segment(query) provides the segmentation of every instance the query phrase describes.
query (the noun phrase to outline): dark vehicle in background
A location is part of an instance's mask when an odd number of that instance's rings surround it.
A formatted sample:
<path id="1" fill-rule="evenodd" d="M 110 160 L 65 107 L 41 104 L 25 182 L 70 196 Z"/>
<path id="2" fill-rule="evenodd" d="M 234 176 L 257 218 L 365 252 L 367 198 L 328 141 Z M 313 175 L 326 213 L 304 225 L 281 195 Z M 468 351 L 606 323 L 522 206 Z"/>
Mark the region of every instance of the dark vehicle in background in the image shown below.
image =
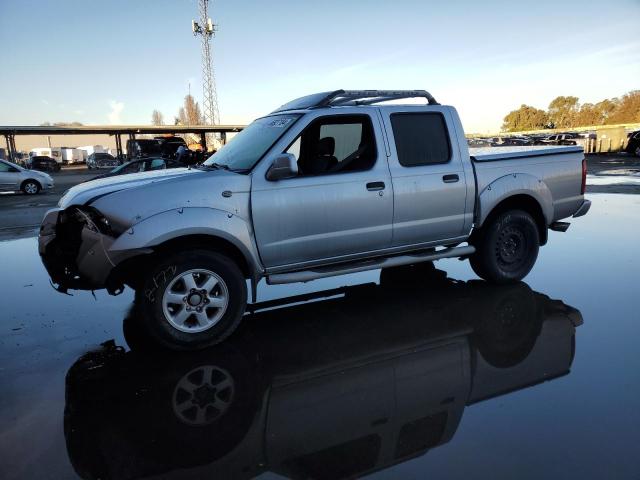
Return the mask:
<path id="1" fill-rule="evenodd" d="M 162 155 L 164 157 L 175 158 L 178 150 L 180 146 L 188 148 L 187 144 L 183 138 L 179 137 L 156 137 L 156 140 L 159 140 L 161 143 Z"/>
<path id="2" fill-rule="evenodd" d="M 495 147 L 496 146 L 528 146 L 532 144 L 532 142 L 530 139 L 523 137 L 494 137 L 490 139 L 490 145 Z"/>
<path id="3" fill-rule="evenodd" d="M 640 130 L 628 133 L 628 139 L 625 151 L 630 154 L 640 157 Z"/>
<path id="4" fill-rule="evenodd" d="M 117 167 L 120 163 L 115 157 L 108 153 L 92 153 L 87 159 L 86 164 L 88 169 L 102 169 Z"/>
<path id="5" fill-rule="evenodd" d="M 184 167 L 182 163 L 176 160 L 168 158 L 145 158 L 143 159 L 134 160 L 123 164 L 110 171 L 97 176 L 93 179 L 103 178 L 121 175 L 157 170 L 161 170 L 173 168 Z"/>
<path id="6" fill-rule="evenodd" d="M 579 135 L 575 133 L 564 133 L 562 134 L 557 134 L 549 136 L 546 138 L 541 140 L 540 144 L 545 145 L 577 145 L 577 141 L 576 141 L 579 137 Z"/>
<path id="7" fill-rule="evenodd" d="M 467 141 L 469 148 L 478 148 L 491 146 L 491 142 L 488 139 L 484 138 L 471 138 L 467 139 Z"/>
<path id="8" fill-rule="evenodd" d="M 55 172 L 60 171 L 61 165 L 54 159 L 50 157 L 46 156 L 35 156 L 28 158 L 25 162 L 25 167 L 31 170 L 36 170 L 46 172 Z"/>
<path id="9" fill-rule="evenodd" d="M 153 139 L 132 139 L 128 140 L 126 145 L 127 151 L 127 158 L 134 159 L 152 157 L 175 158 L 176 153 L 180 146 L 188 147 L 185 140 L 180 137 L 157 137 Z"/>
<path id="10" fill-rule="evenodd" d="M 127 156 L 130 159 L 134 159 L 148 157 L 161 157 L 162 153 L 161 142 L 156 139 L 129 139 L 126 144 Z"/>

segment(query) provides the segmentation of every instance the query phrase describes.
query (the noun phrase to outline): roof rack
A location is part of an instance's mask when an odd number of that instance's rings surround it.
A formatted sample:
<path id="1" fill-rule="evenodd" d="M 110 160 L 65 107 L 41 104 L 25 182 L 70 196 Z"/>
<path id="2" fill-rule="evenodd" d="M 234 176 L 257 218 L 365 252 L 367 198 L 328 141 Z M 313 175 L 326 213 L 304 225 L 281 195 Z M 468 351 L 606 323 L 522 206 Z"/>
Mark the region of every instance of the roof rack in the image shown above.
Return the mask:
<path id="1" fill-rule="evenodd" d="M 425 98 L 429 105 L 440 105 L 431 94 L 425 90 L 337 90 L 330 92 L 324 92 L 310 95 L 296 99 L 281 106 L 272 113 L 280 112 L 290 110 L 317 108 L 335 106 L 358 105 L 369 105 L 385 101 L 409 98 Z"/>

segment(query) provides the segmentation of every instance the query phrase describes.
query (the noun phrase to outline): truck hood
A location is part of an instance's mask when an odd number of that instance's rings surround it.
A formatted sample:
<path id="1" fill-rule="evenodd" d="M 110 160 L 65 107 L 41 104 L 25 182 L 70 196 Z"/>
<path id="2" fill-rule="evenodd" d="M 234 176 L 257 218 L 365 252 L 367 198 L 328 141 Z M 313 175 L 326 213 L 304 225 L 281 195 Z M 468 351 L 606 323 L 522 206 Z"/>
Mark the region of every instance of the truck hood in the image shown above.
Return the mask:
<path id="1" fill-rule="evenodd" d="M 93 180 L 76 185 L 67 191 L 59 201 L 58 207 L 62 208 L 66 208 L 71 205 L 78 205 L 89 204 L 96 199 L 118 191 L 131 189 L 155 182 L 161 182 L 184 176 L 205 173 L 196 169 L 178 168 L 121 175 Z"/>
<path id="2" fill-rule="evenodd" d="M 94 180 L 74 187 L 68 191 L 60 201 L 59 208 L 66 208 L 72 205 L 91 206 L 107 219 L 116 232 L 120 232 L 154 215 L 174 209 L 197 208 L 218 209 L 245 219 L 249 217 L 249 199 L 251 184 L 251 176 L 224 170 L 208 170 L 179 168 L 125 175 Z"/>

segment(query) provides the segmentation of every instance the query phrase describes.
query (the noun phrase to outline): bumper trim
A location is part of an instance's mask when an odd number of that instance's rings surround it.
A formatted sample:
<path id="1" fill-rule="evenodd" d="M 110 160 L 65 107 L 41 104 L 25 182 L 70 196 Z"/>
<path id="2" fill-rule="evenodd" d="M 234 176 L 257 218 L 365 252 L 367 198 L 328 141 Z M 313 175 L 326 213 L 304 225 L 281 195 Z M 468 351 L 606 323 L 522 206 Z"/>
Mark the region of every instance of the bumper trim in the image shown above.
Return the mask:
<path id="1" fill-rule="evenodd" d="M 591 206 L 591 201 L 585 199 L 579 209 L 573 214 L 573 218 L 576 218 L 585 215 L 589 210 Z"/>

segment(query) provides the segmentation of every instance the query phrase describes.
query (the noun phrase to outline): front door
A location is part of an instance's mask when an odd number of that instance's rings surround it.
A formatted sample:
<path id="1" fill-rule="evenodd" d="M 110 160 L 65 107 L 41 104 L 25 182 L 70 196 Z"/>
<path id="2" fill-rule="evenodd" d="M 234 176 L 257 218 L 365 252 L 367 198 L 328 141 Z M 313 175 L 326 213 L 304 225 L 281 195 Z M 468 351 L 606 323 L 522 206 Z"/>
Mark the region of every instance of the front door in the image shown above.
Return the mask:
<path id="1" fill-rule="evenodd" d="M 298 177 L 269 182 L 261 171 L 254 176 L 252 190 L 252 212 L 256 239 L 262 260 L 267 268 L 307 263 L 327 259 L 345 260 L 355 255 L 386 248 L 391 245 L 393 209 L 393 194 L 379 122 L 374 109 L 371 113 L 349 113 L 311 118 L 291 132 L 289 139 L 276 154 L 287 152 L 296 156 L 299 169 Z"/>
<path id="2" fill-rule="evenodd" d="M 19 176 L 19 172 L 15 168 L 4 162 L 0 161 L 0 190 L 14 190 L 18 188 L 17 181 Z"/>

